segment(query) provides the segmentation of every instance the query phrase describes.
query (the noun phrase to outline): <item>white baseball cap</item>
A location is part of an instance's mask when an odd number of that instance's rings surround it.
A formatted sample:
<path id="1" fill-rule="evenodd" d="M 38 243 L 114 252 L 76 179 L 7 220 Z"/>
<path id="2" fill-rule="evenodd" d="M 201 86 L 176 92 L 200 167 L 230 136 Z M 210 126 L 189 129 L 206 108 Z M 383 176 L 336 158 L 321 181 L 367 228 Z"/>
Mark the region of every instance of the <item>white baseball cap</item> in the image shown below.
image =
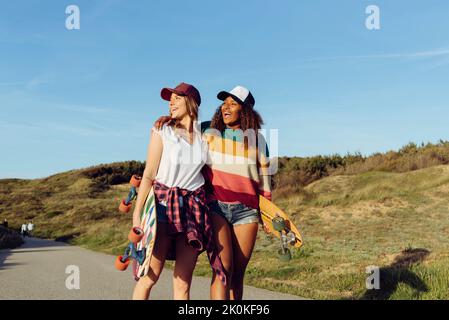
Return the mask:
<path id="1" fill-rule="evenodd" d="M 255 104 L 255 100 L 253 96 L 250 91 L 246 88 L 242 86 L 237 86 L 230 91 L 231 92 L 223 91 L 219 92 L 217 96 L 218 99 L 223 101 L 228 97 L 230 96 L 235 100 L 242 105 L 249 106 L 247 107 L 253 108 Z"/>

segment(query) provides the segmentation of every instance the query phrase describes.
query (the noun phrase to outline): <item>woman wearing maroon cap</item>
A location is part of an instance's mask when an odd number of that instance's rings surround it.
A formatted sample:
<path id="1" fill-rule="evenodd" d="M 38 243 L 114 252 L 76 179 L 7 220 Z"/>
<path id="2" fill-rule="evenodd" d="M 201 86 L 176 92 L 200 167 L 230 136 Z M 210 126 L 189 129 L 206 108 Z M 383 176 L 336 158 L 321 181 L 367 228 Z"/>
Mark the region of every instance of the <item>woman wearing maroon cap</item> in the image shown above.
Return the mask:
<path id="1" fill-rule="evenodd" d="M 258 229 L 258 223 L 261 222 L 259 211 L 259 196 L 261 195 L 271 200 L 271 179 L 269 171 L 268 151 L 264 137 L 257 132 L 264 122 L 258 112 L 254 110 L 255 100 L 250 91 L 246 87 L 238 86 L 230 91 L 221 91 L 216 97 L 223 102 L 217 109 L 211 122 L 205 122 L 201 124 L 204 131 L 204 138 L 208 143 L 209 147 L 207 164 L 202 171 L 206 181 L 208 203 L 214 228 L 215 239 L 219 246 L 219 253 L 230 281 L 227 285 L 220 280 L 219 274 L 214 271 L 210 291 L 211 299 L 230 299 L 241 300 L 243 295 L 243 282 L 245 271 L 251 257 L 255 243 Z M 154 125 L 158 127 L 165 122 L 170 121 L 170 117 L 161 117 Z"/>
<path id="2" fill-rule="evenodd" d="M 189 295 L 193 272 L 199 253 L 206 251 L 214 274 L 218 274 L 223 284 L 227 286 L 227 278 L 216 247 L 212 224 L 207 211 L 203 176 L 201 172 L 207 158 L 207 142 L 202 139 L 201 133 L 197 125 L 198 110 L 201 100 L 198 90 L 190 84 L 182 83 L 173 89 L 167 88 L 162 89 L 161 94 L 162 99 L 169 101 L 169 110 L 172 120 L 159 129 L 152 128 L 146 163 L 133 216 L 133 226 L 140 226 L 140 215 L 146 198 L 152 186 L 155 194 L 158 229 L 148 274 L 140 278 L 135 287 L 132 299 L 148 299 L 151 289 L 156 283 L 162 271 L 166 259 L 176 260 L 173 276 L 174 299 L 189 299 Z"/>

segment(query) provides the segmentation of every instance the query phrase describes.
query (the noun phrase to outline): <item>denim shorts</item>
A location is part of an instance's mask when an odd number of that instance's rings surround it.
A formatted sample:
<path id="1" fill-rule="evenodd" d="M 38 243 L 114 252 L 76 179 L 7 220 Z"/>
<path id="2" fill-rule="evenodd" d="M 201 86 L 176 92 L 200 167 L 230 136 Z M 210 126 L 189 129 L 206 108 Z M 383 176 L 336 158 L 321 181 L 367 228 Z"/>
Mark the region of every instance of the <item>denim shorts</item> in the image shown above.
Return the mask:
<path id="1" fill-rule="evenodd" d="M 221 216 L 226 219 L 229 224 L 234 225 L 238 225 L 254 223 L 259 222 L 259 213 L 257 209 L 251 208 L 241 203 L 231 204 L 224 203 L 219 201 L 215 201 L 209 204 L 210 210 L 212 214 L 217 214 Z"/>

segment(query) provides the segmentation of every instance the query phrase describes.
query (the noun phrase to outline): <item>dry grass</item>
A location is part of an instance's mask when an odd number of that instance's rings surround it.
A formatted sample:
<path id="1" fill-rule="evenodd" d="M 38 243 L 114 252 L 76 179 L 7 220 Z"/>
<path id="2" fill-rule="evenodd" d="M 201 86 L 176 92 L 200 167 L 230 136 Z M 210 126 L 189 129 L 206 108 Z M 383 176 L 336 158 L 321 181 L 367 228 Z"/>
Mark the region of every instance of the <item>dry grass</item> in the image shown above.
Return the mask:
<path id="1" fill-rule="evenodd" d="M 278 242 L 259 231 L 257 244 L 246 274 L 247 284 L 318 299 L 448 299 L 449 257 L 449 166 L 442 165 L 409 172 L 366 172 L 348 175 L 334 175 L 297 188 L 295 193 L 287 194 L 278 188 L 274 194 L 275 202 L 290 215 L 303 233 L 305 244 L 300 250 L 294 250 L 292 260 L 288 263 L 280 262 L 277 257 Z M 131 222 L 131 216 L 118 213 L 117 207 L 120 199 L 126 196 L 129 186 L 125 184 L 111 185 L 103 189 L 98 187 L 98 181 L 85 175 L 82 169 L 37 180 L 0 180 L 0 222 L 6 217 L 12 227 L 18 228 L 25 220 L 33 219 L 38 236 L 55 239 L 61 237 L 88 248 L 114 254 L 119 254 L 127 243 L 127 235 Z M 380 266 L 384 278 L 383 289 L 375 294 L 368 292 L 365 287 L 365 268 L 370 265 Z M 425 256 L 408 264 L 398 264 L 402 256 L 417 249 L 429 252 Z M 205 254 L 200 257 L 195 274 L 210 276 L 210 268 Z"/>

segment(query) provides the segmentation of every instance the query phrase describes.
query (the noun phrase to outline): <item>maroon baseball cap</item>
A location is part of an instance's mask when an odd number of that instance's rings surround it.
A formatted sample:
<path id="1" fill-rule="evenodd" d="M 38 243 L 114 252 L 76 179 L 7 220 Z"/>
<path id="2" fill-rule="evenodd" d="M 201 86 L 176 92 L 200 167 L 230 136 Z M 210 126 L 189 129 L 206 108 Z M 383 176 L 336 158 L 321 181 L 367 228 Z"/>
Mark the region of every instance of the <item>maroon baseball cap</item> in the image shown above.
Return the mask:
<path id="1" fill-rule="evenodd" d="M 201 103 L 201 97 L 199 92 L 193 85 L 182 82 L 177 86 L 174 89 L 170 88 L 163 88 L 161 91 L 161 95 L 162 99 L 169 101 L 171 97 L 172 93 L 175 93 L 182 96 L 189 96 L 197 103 L 198 107 Z"/>

